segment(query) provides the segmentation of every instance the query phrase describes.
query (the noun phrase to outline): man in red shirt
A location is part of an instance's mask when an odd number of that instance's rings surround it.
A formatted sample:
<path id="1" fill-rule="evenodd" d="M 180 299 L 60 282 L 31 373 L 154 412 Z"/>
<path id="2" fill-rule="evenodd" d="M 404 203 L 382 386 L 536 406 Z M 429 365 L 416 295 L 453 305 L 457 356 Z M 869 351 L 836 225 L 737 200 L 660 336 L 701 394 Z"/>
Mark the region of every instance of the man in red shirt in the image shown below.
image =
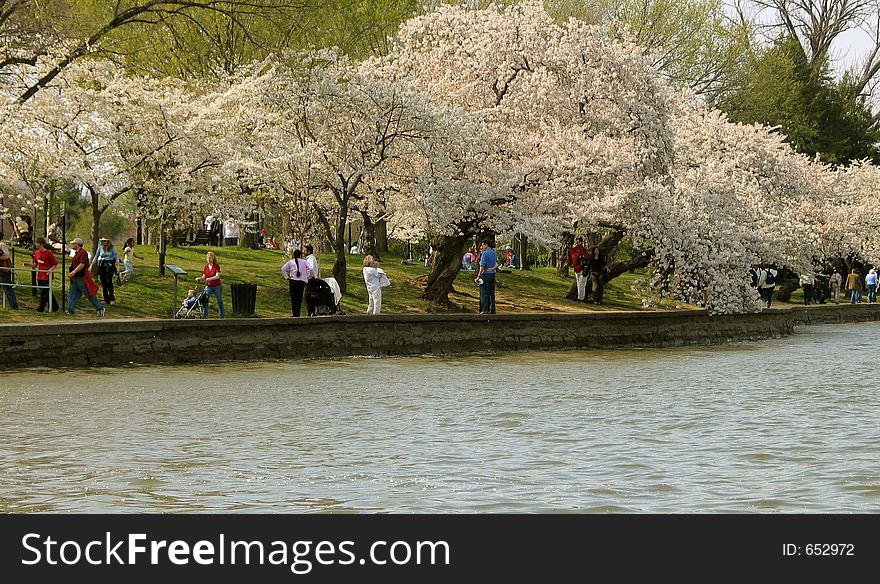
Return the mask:
<path id="1" fill-rule="evenodd" d="M 51 247 L 46 242 L 45 238 L 36 238 L 36 250 L 34 254 L 34 261 L 30 265 L 37 268 L 37 285 L 40 289 L 40 302 L 37 312 L 45 312 L 48 303 L 52 312 L 56 312 L 60 309 L 60 305 L 51 290 L 50 285 L 50 273 L 58 264 Z"/>
<path id="2" fill-rule="evenodd" d="M 576 241 L 576 245 L 572 248 L 570 256 L 570 263 L 574 270 L 575 274 L 579 301 L 585 301 L 586 285 L 589 279 L 588 271 L 584 270 L 584 266 L 589 262 L 589 255 L 583 245 L 583 238 L 579 237 Z"/>
<path id="3" fill-rule="evenodd" d="M 87 297 L 95 308 L 98 316 L 105 316 L 105 310 L 101 303 L 96 296 L 90 294 L 84 280 L 86 276 L 89 265 L 88 253 L 83 248 L 83 240 L 80 238 L 76 238 L 70 243 L 75 253 L 72 261 L 69 274 L 71 286 L 66 314 L 73 315 L 78 301 L 81 296 Z"/>

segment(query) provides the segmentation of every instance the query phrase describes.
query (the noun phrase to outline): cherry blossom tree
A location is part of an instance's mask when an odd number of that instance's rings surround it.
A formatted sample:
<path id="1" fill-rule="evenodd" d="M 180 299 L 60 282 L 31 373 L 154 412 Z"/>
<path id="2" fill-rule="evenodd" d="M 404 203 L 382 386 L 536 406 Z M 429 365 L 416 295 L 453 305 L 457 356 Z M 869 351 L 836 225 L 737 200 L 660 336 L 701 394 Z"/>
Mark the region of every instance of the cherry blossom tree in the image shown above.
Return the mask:
<path id="1" fill-rule="evenodd" d="M 175 79 L 132 78 L 112 63 L 101 61 L 83 61 L 69 67 L 44 90 L 16 108 L 11 118 L 21 125 L 20 148 L 12 151 L 19 158 L 28 158 L 39 164 L 45 175 L 63 178 L 80 185 L 90 200 L 92 212 L 92 245 L 97 246 L 102 215 L 123 195 L 130 192 L 137 193 L 143 215 L 158 219 L 162 233 L 213 196 L 239 208 L 249 203 L 227 193 L 228 184 L 211 171 L 219 164 L 199 136 L 189 130 L 188 122 L 192 115 L 193 96 L 187 87 Z M 165 239 L 160 238 L 160 271 Z"/>
<path id="2" fill-rule="evenodd" d="M 851 269 L 855 262 L 862 262 L 876 266 L 880 265 L 880 219 L 877 215 L 875 195 L 880 187 L 880 167 L 861 160 L 849 166 L 839 168 L 825 180 L 823 199 L 802 213 L 816 224 L 820 248 L 824 258 L 831 258 Z"/>
<path id="3" fill-rule="evenodd" d="M 673 150 L 667 120 L 664 85 L 645 56 L 636 46 L 610 39 L 606 30 L 573 19 L 558 25 L 537 1 L 513 6 L 470 11 L 448 5 L 403 24 L 390 56 L 376 64 L 377 73 L 391 79 L 404 80 L 438 100 L 463 109 L 484 125 L 494 145 L 494 162 L 504 167 L 509 189 L 503 205 L 492 195 L 484 195 L 468 202 L 457 200 L 467 218 L 448 233 L 435 233 L 438 254 L 425 296 L 443 302 L 456 274 L 465 241 L 482 230 L 521 232 L 544 242 L 556 242 L 576 226 L 609 226 L 624 231 L 642 215 L 640 202 L 647 184 L 664 176 Z"/>
<path id="4" fill-rule="evenodd" d="M 705 291 L 708 309 L 714 313 L 752 312 L 760 307 L 756 292 L 749 284 L 748 269 L 751 265 L 764 263 L 788 267 L 800 273 L 812 270 L 820 249 L 816 226 L 803 213 L 803 209 L 820 202 L 825 194 L 823 176 L 829 172 L 825 167 L 794 151 L 785 141 L 785 137 L 766 127 L 731 123 L 722 112 L 706 108 L 691 96 L 681 95 L 670 117 L 675 133 L 675 156 L 669 184 L 655 185 L 654 196 L 645 197 L 645 213 L 635 233 L 638 241 L 653 248 L 659 270 L 675 272 L 677 284 L 667 293 L 680 299 L 694 299 L 697 286 Z"/>
<path id="5" fill-rule="evenodd" d="M 209 98 L 212 104 L 198 118 L 208 134 L 217 136 L 230 129 L 238 138 L 228 143 L 226 164 L 260 181 L 274 201 L 290 209 L 310 208 L 324 237 L 331 244 L 336 257 L 332 273 L 344 291 L 346 287 L 346 262 L 345 229 L 352 212 L 362 212 L 375 219 L 378 214 L 385 215 L 389 191 L 408 197 L 417 182 L 428 180 L 423 171 L 441 166 L 436 139 L 457 125 L 449 108 L 438 108 L 405 85 L 372 78 L 334 50 L 290 54 L 264 62 Z M 447 137 L 442 143 L 451 146 L 456 141 Z M 221 118 L 224 129 L 216 127 Z"/>

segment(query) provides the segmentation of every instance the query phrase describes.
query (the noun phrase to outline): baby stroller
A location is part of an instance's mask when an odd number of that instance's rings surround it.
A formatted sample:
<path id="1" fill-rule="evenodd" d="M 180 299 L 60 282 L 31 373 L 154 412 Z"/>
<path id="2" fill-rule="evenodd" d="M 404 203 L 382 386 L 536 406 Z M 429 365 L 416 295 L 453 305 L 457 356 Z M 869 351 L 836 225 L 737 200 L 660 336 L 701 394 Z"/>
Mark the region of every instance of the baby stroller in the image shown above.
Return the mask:
<path id="1" fill-rule="evenodd" d="M 323 279 L 313 278 L 309 280 L 305 290 L 305 299 L 309 316 L 344 314 L 339 304 L 342 295 L 338 283 L 335 278 L 330 277 Z"/>
<path id="2" fill-rule="evenodd" d="M 174 316 L 175 319 L 181 318 L 185 319 L 192 318 L 203 318 L 202 313 L 202 307 L 208 302 L 207 291 L 207 286 L 197 289 L 193 298 L 187 298 Z"/>

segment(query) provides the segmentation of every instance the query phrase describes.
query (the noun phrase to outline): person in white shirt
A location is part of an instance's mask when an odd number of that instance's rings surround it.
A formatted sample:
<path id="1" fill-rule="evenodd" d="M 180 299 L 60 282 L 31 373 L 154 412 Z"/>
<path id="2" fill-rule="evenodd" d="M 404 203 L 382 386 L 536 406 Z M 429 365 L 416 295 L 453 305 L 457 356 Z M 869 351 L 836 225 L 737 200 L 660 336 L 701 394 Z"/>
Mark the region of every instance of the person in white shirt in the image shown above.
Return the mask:
<path id="1" fill-rule="evenodd" d="M 367 315 L 376 315 L 380 314 L 382 301 L 382 288 L 390 284 L 390 281 L 384 271 L 380 268 L 377 260 L 371 255 L 366 255 L 363 261 L 363 275 L 367 289 L 369 299 L 367 311 Z"/>
<path id="2" fill-rule="evenodd" d="M 306 244 L 305 249 L 307 255 L 305 259 L 309 270 L 309 278 L 320 278 L 320 268 L 318 259 L 314 252 L 313 246 L 310 244 Z"/>
<path id="3" fill-rule="evenodd" d="M 810 273 L 800 275 L 799 283 L 803 290 L 804 296 L 804 304 L 807 305 L 811 304 L 813 300 L 813 290 L 815 283 L 815 276 Z"/>
<path id="4" fill-rule="evenodd" d="M 778 276 L 778 271 L 769 267 L 759 269 L 759 276 L 758 289 L 765 304 L 765 308 L 770 308 L 776 285 L 776 280 Z"/>
<path id="5" fill-rule="evenodd" d="M 223 224 L 224 247 L 238 245 L 239 235 L 239 227 L 235 220 L 230 218 Z"/>
<path id="6" fill-rule="evenodd" d="M 293 250 L 290 254 L 290 260 L 282 266 L 281 271 L 283 277 L 289 281 L 289 289 L 291 304 L 291 317 L 300 317 L 303 297 L 306 286 L 308 282 L 309 271 L 307 262 L 301 258 L 301 254 L 300 250 Z"/>

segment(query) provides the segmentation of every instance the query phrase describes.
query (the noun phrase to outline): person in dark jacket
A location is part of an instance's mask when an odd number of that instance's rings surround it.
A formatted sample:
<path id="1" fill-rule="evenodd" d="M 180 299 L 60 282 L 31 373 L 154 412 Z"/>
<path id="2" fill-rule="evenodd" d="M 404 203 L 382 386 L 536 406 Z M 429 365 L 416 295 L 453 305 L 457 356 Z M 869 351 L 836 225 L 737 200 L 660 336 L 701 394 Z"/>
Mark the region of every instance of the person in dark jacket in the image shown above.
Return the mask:
<path id="1" fill-rule="evenodd" d="M 603 304 L 604 285 L 606 276 L 606 260 L 599 247 L 594 247 L 589 258 L 589 275 L 591 283 L 593 296 L 593 300 L 595 304 Z"/>
<path id="2" fill-rule="evenodd" d="M 575 273 L 577 292 L 577 297 L 579 301 L 584 301 L 586 296 L 586 285 L 589 278 L 589 271 L 587 268 L 589 262 L 590 256 L 583 244 L 583 238 L 578 237 L 575 244 L 570 253 L 570 263 Z"/>

